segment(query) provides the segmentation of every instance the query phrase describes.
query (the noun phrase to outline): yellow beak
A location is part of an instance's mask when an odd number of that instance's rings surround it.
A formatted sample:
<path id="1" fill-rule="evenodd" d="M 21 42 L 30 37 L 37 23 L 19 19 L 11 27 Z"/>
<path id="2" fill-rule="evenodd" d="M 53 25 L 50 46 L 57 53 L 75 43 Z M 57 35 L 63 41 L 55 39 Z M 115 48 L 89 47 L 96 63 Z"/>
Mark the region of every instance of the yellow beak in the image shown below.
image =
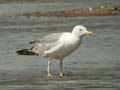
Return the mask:
<path id="1" fill-rule="evenodd" d="M 85 33 L 87 34 L 85 35 L 93 36 L 93 33 L 89 31 Z"/>

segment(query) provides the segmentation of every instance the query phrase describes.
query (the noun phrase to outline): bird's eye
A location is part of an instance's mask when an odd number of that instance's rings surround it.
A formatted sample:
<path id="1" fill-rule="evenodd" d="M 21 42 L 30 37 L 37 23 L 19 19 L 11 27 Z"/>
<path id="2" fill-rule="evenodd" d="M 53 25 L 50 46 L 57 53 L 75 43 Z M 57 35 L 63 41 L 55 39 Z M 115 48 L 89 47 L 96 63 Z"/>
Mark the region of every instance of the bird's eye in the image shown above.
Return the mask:
<path id="1" fill-rule="evenodd" d="M 84 31 L 81 29 L 79 29 L 79 31 Z"/>

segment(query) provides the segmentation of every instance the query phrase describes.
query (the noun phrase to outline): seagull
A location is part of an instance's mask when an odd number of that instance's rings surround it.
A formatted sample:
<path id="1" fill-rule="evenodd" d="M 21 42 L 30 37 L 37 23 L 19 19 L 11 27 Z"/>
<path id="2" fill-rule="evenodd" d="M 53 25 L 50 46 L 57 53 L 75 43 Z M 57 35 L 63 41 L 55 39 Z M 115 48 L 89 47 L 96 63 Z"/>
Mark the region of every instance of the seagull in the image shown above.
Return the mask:
<path id="1" fill-rule="evenodd" d="M 73 28 L 72 32 L 67 32 L 55 33 L 49 34 L 37 40 L 33 41 L 30 42 L 31 46 L 31 48 L 29 49 L 23 49 L 15 52 L 19 55 L 39 55 L 45 57 L 49 59 L 48 62 L 47 73 L 49 74 L 46 76 L 51 77 L 52 77 L 51 72 L 51 60 L 56 59 L 60 61 L 60 77 L 64 76 L 63 75 L 62 68 L 63 64 L 62 63 L 64 58 L 69 55 L 74 51 L 79 48 L 80 45 L 82 41 L 83 36 L 87 35 L 92 36 L 93 34 L 92 32 L 88 31 L 87 31 L 86 27 L 85 27 L 81 25 L 77 25 Z"/>

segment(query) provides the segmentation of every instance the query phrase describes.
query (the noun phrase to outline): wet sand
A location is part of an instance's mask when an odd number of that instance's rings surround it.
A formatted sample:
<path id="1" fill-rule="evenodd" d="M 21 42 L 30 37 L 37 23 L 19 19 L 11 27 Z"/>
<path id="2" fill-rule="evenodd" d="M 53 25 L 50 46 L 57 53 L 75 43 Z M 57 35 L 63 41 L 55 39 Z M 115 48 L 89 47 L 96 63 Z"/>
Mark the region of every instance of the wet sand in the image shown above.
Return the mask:
<path id="1" fill-rule="evenodd" d="M 62 10 L 58 11 L 60 10 L 54 11 L 40 11 L 26 12 L 19 12 L 14 15 L 17 16 L 21 16 L 19 15 L 23 16 L 27 16 L 28 17 L 33 16 L 37 17 L 44 16 L 52 17 L 50 16 L 64 17 L 68 17 L 83 16 L 116 16 L 120 15 L 120 6 L 118 5 L 119 6 L 114 6 L 110 5 L 112 6 L 101 6 L 94 8 L 88 7 L 90 8 L 86 8 L 74 9 L 66 10 Z"/>
<path id="2" fill-rule="evenodd" d="M 45 0 L 18 0 L 18 2 L 15 0 L 13 0 L 9 2 L 9 0 L 0 0 L 0 17 L 1 15 L 3 16 L 7 15 L 8 16 L 12 16 L 17 15 L 15 16 L 22 15 L 30 17 L 28 16 L 57 16 L 62 17 L 62 16 L 66 17 L 83 16 L 100 16 L 107 15 L 105 16 L 114 15 L 120 15 L 120 1 L 118 0 L 84 0 L 76 0 L 78 1 L 70 0 L 60 0 L 62 1 L 56 0 L 49 0 L 51 1 Z M 32 1 L 34 2 L 31 2 Z M 24 3 L 25 2 L 27 3 Z"/>
<path id="3" fill-rule="evenodd" d="M 0 50 L 0 89 L 5 90 L 44 90 L 42 89 L 47 90 L 45 89 L 52 90 L 67 90 L 65 89 L 74 90 L 81 90 L 79 89 L 86 90 L 119 90 L 120 88 L 120 54 L 119 56 L 120 50 L 120 30 L 119 32 L 120 26 L 120 17 L 118 16 L 113 16 L 91 17 L 55 17 L 50 17 L 52 18 L 46 17 L 26 17 L 22 16 L 18 17 L 11 17 L 4 16 L 0 17 Z M 94 36 L 92 37 L 84 37 L 81 47 L 71 55 L 70 56 L 65 58 L 63 66 L 63 70 L 65 77 L 61 78 L 59 76 L 59 61 L 55 60 L 52 61 L 52 73 L 54 77 L 50 79 L 46 78 L 47 73 L 46 68 L 47 70 L 47 59 L 37 56 L 20 56 L 15 53 L 16 51 L 20 49 L 29 47 L 29 41 L 34 40 L 40 38 L 40 37 L 50 33 L 68 31 L 72 31 L 73 26 L 77 24 L 80 24 L 85 25 L 88 29 L 90 31 L 94 32 Z"/>

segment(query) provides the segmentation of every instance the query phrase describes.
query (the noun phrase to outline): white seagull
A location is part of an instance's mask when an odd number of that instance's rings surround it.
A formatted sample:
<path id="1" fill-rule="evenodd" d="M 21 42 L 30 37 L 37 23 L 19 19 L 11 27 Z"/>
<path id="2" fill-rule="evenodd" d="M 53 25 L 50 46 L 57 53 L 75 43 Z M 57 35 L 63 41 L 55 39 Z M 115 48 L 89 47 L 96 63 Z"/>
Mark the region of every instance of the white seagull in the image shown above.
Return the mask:
<path id="1" fill-rule="evenodd" d="M 36 40 L 29 43 L 32 44 L 32 48 L 28 49 L 26 49 L 20 50 L 15 53 L 18 53 L 20 55 L 38 55 L 49 58 L 47 71 L 48 75 L 48 77 L 52 77 L 50 68 L 51 66 L 51 61 L 52 59 L 56 59 L 60 60 L 60 74 L 61 78 L 63 76 L 62 67 L 62 62 L 64 58 L 65 57 L 69 55 L 79 47 L 82 41 L 83 36 L 87 35 L 92 36 L 93 34 L 92 32 L 88 31 L 87 30 L 84 26 L 80 25 L 78 25 L 74 27 L 72 32 L 68 32 L 56 33 L 49 34 L 38 40 Z"/>

